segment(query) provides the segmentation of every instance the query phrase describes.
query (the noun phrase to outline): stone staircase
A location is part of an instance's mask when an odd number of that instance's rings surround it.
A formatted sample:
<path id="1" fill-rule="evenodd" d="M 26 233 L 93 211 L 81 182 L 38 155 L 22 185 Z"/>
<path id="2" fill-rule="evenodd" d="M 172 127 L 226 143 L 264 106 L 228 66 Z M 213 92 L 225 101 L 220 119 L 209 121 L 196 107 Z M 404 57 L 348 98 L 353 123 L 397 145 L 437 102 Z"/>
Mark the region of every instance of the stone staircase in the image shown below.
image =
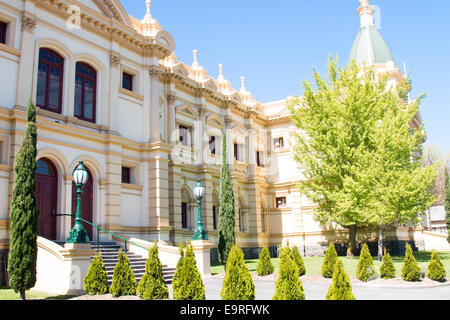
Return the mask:
<path id="1" fill-rule="evenodd" d="M 121 246 L 115 242 L 100 242 L 99 247 L 103 262 L 105 266 L 107 274 L 108 280 L 108 286 L 111 286 L 114 268 L 117 263 L 119 250 Z M 145 272 L 145 267 L 147 259 L 139 255 L 132 253 L 131 251 L 127 253 L 131 268 L 138 284 Z M 175 268 L 170 268 L 166 265 L 163 265 L 163 275 L 166 283 L 169 284 L 171 283 L 176 270 Z M 97 250 L 97 242 L 91 242 L 92 249 Z"/>

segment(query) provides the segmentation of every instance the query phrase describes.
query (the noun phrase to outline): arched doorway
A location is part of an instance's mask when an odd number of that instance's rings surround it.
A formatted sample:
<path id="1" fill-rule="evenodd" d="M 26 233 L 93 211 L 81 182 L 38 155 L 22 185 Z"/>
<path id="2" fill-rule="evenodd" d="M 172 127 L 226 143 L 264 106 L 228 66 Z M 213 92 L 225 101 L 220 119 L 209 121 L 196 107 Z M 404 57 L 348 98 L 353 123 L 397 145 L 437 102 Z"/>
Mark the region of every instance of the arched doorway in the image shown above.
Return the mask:
<path id="1" fill-rule="evenodd" d="M 37 210 L 39 210 L 38 229 L 38 235 L 51 240 L 57 240 L 57 209 L 58 187 L 58 176 L 56 168 L 51 161 L 45 158 L 43 158 L 37 161 L 36 182 L 36 190 Z"/>
<path id="2" fill-rule="evenodd" d="M 83 186 L 82 190 L 81 201 L 81 218 L 90 222 L 93 223 L 93 177 L 88 167 L 85 164 L 85 168 L 88 173 L 88 179 L 87 183 Z M 72 214 L 76 216 L 77 204 L 77 198 L 76 185 L 72 180 Z M 82 222 L 82 224 L 88 235 L 90 240 L 93 240 L 92 233 L 92 226 L 86 223 Z M 72 227 L 73 227 L 75 219 L 73 216 L 72 221 Z"/>

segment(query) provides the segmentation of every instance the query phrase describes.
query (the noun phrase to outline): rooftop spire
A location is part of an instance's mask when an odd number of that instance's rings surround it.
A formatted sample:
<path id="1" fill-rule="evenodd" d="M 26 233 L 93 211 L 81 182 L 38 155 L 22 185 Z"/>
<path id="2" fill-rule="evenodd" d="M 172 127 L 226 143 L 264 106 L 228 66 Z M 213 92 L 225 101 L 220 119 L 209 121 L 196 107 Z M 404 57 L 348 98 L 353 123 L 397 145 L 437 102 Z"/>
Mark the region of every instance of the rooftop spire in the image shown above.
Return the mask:
<path id="1" fill-rule="evenodd" d="M 373 6 L 370 5 L 370 0 L 359 0 L 360 6 L 358 9 L 359 14 L 361 19 L 361 27 L 366 27 L 373 26 L 374 24 L 374 19 L 373 14 L 374 10 Z"/>
<path id="2" fill-rule="evenodd" d="M 151 15 L 151 0 L 146 0 L 146 14 L 143 20 L 141 21 L 142 25 L 142 32 L 144 36 L 152 36 L 154 37 L 162 28 L 158 21 L 154 19 Z"/>

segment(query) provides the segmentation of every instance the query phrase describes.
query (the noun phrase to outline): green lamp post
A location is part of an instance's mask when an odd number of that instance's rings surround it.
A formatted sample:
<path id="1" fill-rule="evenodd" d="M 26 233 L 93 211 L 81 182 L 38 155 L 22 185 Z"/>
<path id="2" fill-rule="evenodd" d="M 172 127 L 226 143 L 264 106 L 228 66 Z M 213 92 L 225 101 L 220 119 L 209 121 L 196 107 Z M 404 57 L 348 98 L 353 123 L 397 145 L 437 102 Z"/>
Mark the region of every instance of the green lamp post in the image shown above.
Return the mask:
<path id="1" fill-rule="evenodd" d="M 198 202 L 198 225 L 193 237 L 193 240 L 208 240 L 208 237 L 206 231 L 203 227 L 202 221 L 201 210 L 201 200 L 205 193 L 205 189 L 201 184 L 200 178 L 198 181 L 197 187 L 194 188 L 194 196 L 197 198 Z"/>
<path id="2" fill-rule="evenodd" d="M 77 206 L 76 217 L 74 226 L 69 235 L 66 241 L 68 243 L 89 243 L 89 238 L 86 231 L 82 225 L 81 220 L 81 196 L 83 187 L 86 183 L 88 179 L 88 173 L 84 166 L 83 161 L 79 161 L 79 163 L 72 173 L 73 179 L 75 183 L 77 190 Z"/>

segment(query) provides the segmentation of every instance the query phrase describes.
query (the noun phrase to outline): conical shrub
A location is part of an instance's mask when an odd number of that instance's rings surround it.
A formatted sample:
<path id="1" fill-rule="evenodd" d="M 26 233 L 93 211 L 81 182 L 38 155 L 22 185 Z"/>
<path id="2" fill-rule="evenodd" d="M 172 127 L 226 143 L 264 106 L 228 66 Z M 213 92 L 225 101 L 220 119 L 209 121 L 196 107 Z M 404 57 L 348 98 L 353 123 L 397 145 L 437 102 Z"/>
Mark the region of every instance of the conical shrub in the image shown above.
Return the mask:
<path id="1" fill-rule="evenodd" d="M 149 249 L 149 256 L 146 263 L 145 272 L 143 276 L 138 285 L 137 290 L 138 295 L 144 300 L 163 300 L 169 298 L 169 291 L 164 278 L 162 270 L 162 264 L 158 256 L 159 252 L 158 245 L 154 243 L 153 247 Z"/>
<path id="2" fill-rule="evenodd" d="M 343 263 L 339 258 L 336 263 L 334 272 L 333 273 L 333 281 L 330 287 L 326 296 L 326 300 L 355 300 L 355 296 L 353 295 L 352 290 L 351 283 L 347 274 L 344 268 Z"/>
<path id="3" fill-rule="evenodd" d="M 291 255 L 292 259 L 295 263 L 298 268 L 299 274 L 300 277 L 306 274 L 306 270 L 303 259 L 298 249 L 295 245 L 291 251 Z"/>
<path id="4" fill-rule="evenodd" d="M 173 279 L 173 296 L 174 300 L 205 300 L 205 289 L 201 275 L 197 267 L 195 256 L 192 245 L 187 245 L 185 252 L 181 261 L 178 265 L 176 273 L 178 273 L 177 277 Z"/>
<path id="5" fill-rule="evenodd" d="M 391 279 L 396 277 L 396 270 L 391 257 L 389 253 L 384 248 L 384 254 L 382 259 L 382 263 L 380 267 L 380 277 L 384 279 Z"/>
<path id="6" fill-rule="evenodd" d="M 406 244 L 406 250 L 404 259 L 404 263 L 402 268 L 401 273 L 403 280 L 412 282 L 419 281 L 421 276 L 421 270 L 417 263 L 417 262 L 413 254 L 412 247 L 408 244 Z"/>
<path id="7" fill-rule="evenodd" d="M 327 278 L 331 278 L 333 277 L 334 269 L 338 256 L 333 243 L 330 243 L 325 253 L 321 271 L 323 277 Z"/>
<path id="8" fill-rule="evenodd" d="M 221 298 L 224 300 L 255 300 L 255 288 L 251 274 L 245 264 L 244 255 L 241 249 L 240 249 L 235 245 L 231 248 L 226 266 L 226 273 L 221 294 Z"/>
<path id="9" fill-rule="evenodd" d="M 108 291 L 108 282 L 106 269 L 101 256 L 101 252 L 95 256 L 91 263 L 89 267 L 88 272 L 84 279 L 84 283 L 83 288 L 86 293 L 91 296 L 98 295 L 105 295 Z"/>
<path id="10" fill-rule="evenodd" d="M 180 282 L 182 281 L 178 280 L 181 276 L 182 272 L 183 272 L 182 267 L 184 256 L 184 247 L 182 243 L 180 243 L 179 246 L 179 253 L 180 257 L 178 260 L 175 273 L 173 278 L 172 281 L 172 288 L 174 293 L 177 289 L 178 291 L 178 286 L 182 283 Z"/>
<path id="11" fill-rule="evenodd" d="M 362 281 L 367 282 L 371 277 L 375 275 L 376 271 L 375 271 L 373 259 L 371 255 L 367 244 L 365 243 L 364 243 L 361 251 L 359 261 L 357 267 L 357 278 Z"/>
<path id="12" fill-rule="evenodd" d="M 118 256 L 118 261 L 115 267 L 112 280 L 112 284 L 110 288 L 110 292 L 115 298 L 122 296 L 136 295 L 136 288 L 137 286 L 135 277 L 129 263 L 128 257 L 120 248 Z"/>
<path id="13" fill-rule="evenodd" d="M 435 250 L 433 250 L 430 262 L 428 268 L 427 277 L 432 280 L 440 282 L 445 282 L 446 280 L 446 271 L 442 262 L 438 254 Z"/>
<path id="14" fill-rule="evenodd" d="M 258 276 L 266 276 L 272 274 L 274 271 L 274 266 L 273 266 L 268 248 L 263 248 L 260 254 L 259 259 L 256 270 Z"/>
<path id="15" fill-rule="evenodd" d="M 282 249 L 280 257 L 280 264 L 277 281 L 276 282 L 276 291 L 273 297 L 273 300 L 305 300 L 305 296 L 301 282 L 299 278 L 299 273 L 298 268 L 292 258 L 291 252 L 288 246 Z"/>

